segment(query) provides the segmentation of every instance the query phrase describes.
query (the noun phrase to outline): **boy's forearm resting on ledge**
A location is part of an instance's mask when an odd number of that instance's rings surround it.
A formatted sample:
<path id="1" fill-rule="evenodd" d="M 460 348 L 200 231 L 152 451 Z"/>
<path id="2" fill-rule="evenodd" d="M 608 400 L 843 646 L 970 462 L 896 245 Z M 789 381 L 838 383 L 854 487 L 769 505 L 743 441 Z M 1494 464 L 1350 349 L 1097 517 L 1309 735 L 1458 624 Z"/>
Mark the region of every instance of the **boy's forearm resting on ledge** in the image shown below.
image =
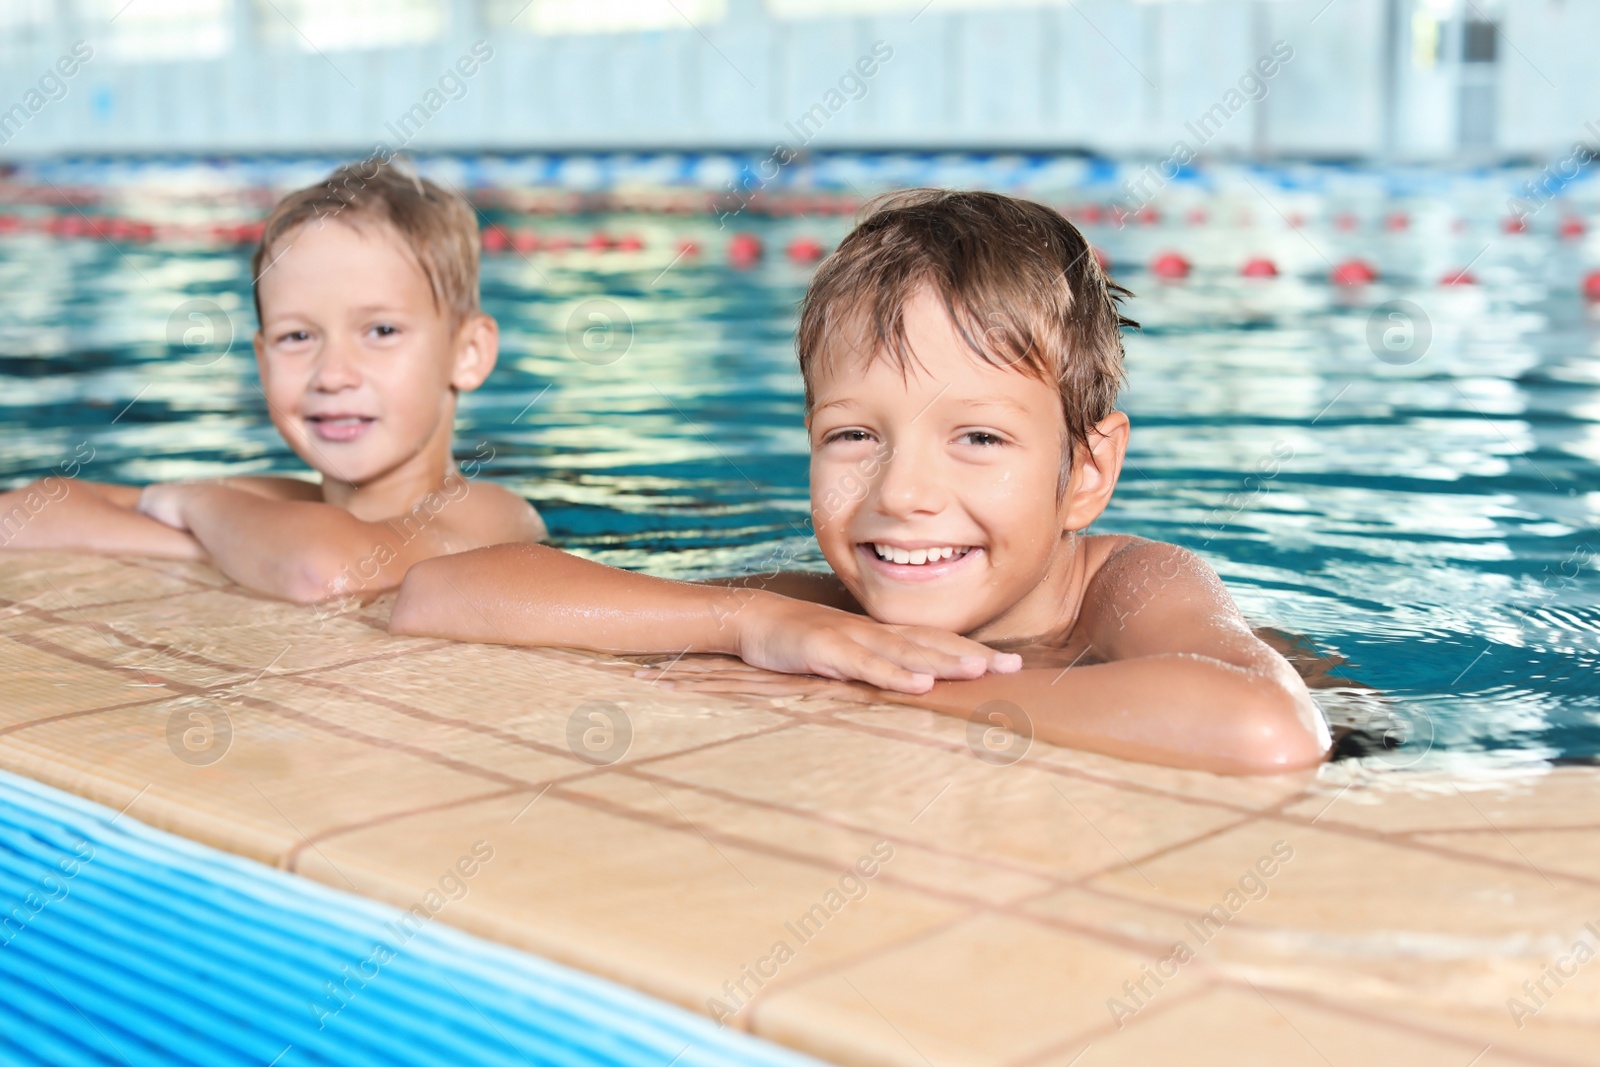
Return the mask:
<path id="1" fill-rule="evenodd" d="M 328 599 L 346 591 L 340 583 L 363 559 L 377 558 L 379 562 L 397 561 L 361 583 L 362 589 L 377 590 L 398 584 L 408 552 L 386 524 L 366 522 L 337 507 L 319 502 L 268 498 L 248 490 L 214 482 L 150 486 L 141 503 L 141 509 L 174 526 L 185 528 L 202 544 L 216 567 L 240 584 L 257 591 L 306 604 Z"/>
<path id="2" fill-rule="evenodd" d="M 860 680 L 888 692 L 892 699 L 1027 733 L 1039 740 L 1147 762 L 1234 774 L 1270 773 L 1305 768 L 1320 762 L 1328 747 L 1326 727 L 1297 674 L 1262 645 L 1228 653 L 1242 664 L 1195 652 L 1150 654 L 1074 668 L 1017 670 L 1016 657 L 994 652 L 955 634 L 884 626 L 859 615 L 754 589 L 673 581 L 610 568 L 544 545 L 501 545 L 419 563 L 408 573 L 391 616 L 391 632 L 500 643 L 576 647 L 632 654 L 698 652 L 733 654 L 760 668 Z"/>
<path id="3" fill-rule="evenodd" d="M 134 510 L 139 494 L 137 487 L 110 485 L 62 477 L 48 477 L 0 494 L 0 548 L 72 551 L 205 561 L 207 552 L 190 533 L 164 524 Z"/>
<path id="4" fill-rule="evenodd" d="M 1021 659 L 951 633 L 920 627 L 888 627 L 851 612 L 755 588 L 674 581 L 612 568 L 542 545 L 505 544 L 426 561 L 409 570 L 391 615 L 390 632 L 509 644 L 579 647 L 620 653 L 689 652 L 734 654 L 754 666 L 785 672 L 854 679 L 899 692 L 926 692 L 937 678 L 974 678 L 989 670 L 1017 670 Z"/>
<path id="5" fill-rule="evenodd" d="M 1166 654 L 1075 667 L 1069 670 L 1039 669 L 940 684 L 910 702 L 990 726 L 1005 727 L 1046 742 L 1144 762 L 1230 774 L 1258 774 L 1291 771 L 1318 765 L 1325 757 L 1329 739 L 1320 715 L 1302 686 L 1210 658 L 1191 654 Z"/>

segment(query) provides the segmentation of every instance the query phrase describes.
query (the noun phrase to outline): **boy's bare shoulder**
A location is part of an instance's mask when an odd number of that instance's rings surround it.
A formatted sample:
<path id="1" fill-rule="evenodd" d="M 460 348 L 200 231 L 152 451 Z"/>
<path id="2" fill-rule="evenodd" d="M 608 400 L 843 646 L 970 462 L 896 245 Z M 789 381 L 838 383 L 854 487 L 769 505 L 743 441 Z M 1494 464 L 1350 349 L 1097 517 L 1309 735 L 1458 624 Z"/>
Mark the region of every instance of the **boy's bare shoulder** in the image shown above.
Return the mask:
<path id="1" fill-rule="evenodd" d="M 1083 547 L 1087 554 L 1087 578 L 1090 583 L 1097 578 L 1113 581 L 1124 576 L 1131 569 L 1137 570 L 1149 565 L 1159 565 L 1166 563 L 1169 570 L 1173 562 L 1200 561 L 1200 557 L 1182 546 L 1133 535 L 1106 535 L 1088 535 L 1083 540 Z"/>
<path id="2" fill-rule="evenodd" d="M 1109 618 L 1117 621 L 1119 631 L 1128 614 L 1157 600 L 1178 601 L 1200 601 L 1208 605 L 1233 607 L 1231 598 L 1212 567 L 1195 552 L 1178 545 L 1131 535 L 1096 535 L 1085 538 L 1086 572 L 1079 618 L 1089 624 Z"/>
<path id="3" fill-rule="evenodd" d="M 511 542 L 536 542 L 545 540 L 548 533 L 546 525 L 533 505 L 512 491 L 496 484 L 479 481 L 472 484 L 470 491 L 446 505 L 440 513 L 453 542 L 466 543 L 466 547 L 478 547 Z"/>

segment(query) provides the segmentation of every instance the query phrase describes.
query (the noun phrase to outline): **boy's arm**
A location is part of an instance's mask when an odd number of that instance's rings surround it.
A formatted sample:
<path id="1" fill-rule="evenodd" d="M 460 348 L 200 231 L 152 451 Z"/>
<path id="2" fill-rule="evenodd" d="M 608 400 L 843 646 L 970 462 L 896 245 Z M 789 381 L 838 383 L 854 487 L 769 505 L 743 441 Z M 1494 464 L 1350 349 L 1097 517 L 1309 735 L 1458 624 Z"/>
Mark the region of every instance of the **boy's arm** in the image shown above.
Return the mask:
<path id="1" fill-rule="evenodd" d="M 706 580 L 704 584 L 751 589 L 760 589 L 794 599 L 827 606 L 858 614 L 863 614 L 858 602 L 836 575 L 831 573 L 809 572 L 775 572 Z"/>
<path id="2" fill-rule="evenodd" d="M 389 521 L 367 522 L 336 506 L 276 492 L 265 495 L 259 486 L 243 488 L 221 482 L 172 483 L 146 487 L 139 509 L 173 527 L 190 531 L 219 569 L 240 584 L 263 593 L 307 604 L 356 591 L 376 592 L 395 587 L 413 564 L 429 558 L 502 540 L 519 539 L 529 533 L 528 523 L 511 520 L 488 491 L 498 487 L 467 488 L 459 497 L 436 493 L 412 512 Z"/>
<path id="3" fill-rule="evenodd" d="M 528 544 L 504 544 L 420 563 L 407 574 L 391 615 L 390 632 L 509 644 L 578 647 L 629 654 L 701 652 L 736 654 L 752 665 L 790 673 L 812 673 L 835 678 L 861 678 L 884 689 L 924 693 L 938 677 L 975 677 L 987 670 L 1017 669 L 1020 660 L 948 632 L 915 627 L 888 627 L 841 609 L 784 596 L 767 589 L 673 581 L 604 566 L 547 546 Z"/>
<path id="4" fill-rule="evenodd" d="M 202 561 L 207 558 L 204 548 L 191 534 L 163 524 L 134 510 L 141 492 L 140 488 L 51 476 L 0 494 L 0 548 L 89 552 L 110 555 L 129 555 Z"/>
<path id="5" fill-rule="evenodd" d="M 1089 664 L 1068 669 L 1030 669 L 1011 675 L 942 683 L 913 703 L 1010 728 L 1007 707 L 982 708 L 990 701 L 1009 701 L 1027 718 L 1021 730 L 1048 742 L 1136 760 L 1230 774 L 1268 773 L 1298 769 L 1321 763 L 1331 743 L 1327 727 L 1300 677 L 1283 658 L 1253 634 L 1215 573 L 1196 554 L 1173 545 L 1139 540 L 1106 561 L 1089 584 L 1075 631 L 1087 640 L 1083 655 Z"/>

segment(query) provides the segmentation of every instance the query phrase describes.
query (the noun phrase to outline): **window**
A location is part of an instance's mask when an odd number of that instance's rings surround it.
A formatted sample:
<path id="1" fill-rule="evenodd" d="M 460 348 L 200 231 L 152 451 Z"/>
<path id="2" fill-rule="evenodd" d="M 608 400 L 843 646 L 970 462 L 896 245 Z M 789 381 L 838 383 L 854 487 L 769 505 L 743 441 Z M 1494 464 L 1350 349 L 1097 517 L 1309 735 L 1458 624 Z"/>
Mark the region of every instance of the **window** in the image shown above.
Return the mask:
<path id="1" fill-rule="evenodd" d="M 276 46 L 328 52 L 422 43 L 440 38 L 446 25 L 445 0 L 253 0 L 257 27 L 263 42 Z"/>
<path id="2" fill-rule="evenodd" d="M 228 52 L 232 46 L 231 0 L 128 0 L 94 0 L 86 6 L 84 23 L 105 25 L 106 54 L 117 59 L 131 62 L 215 58 Z M 91 42 L 98 47 L 101 38 L 97 36 Z"/>
<path id="3" fill-rule="evenodd" d="M 490 0 L 486 14 L 490 27 L 506 26 L 542 34 L 605 33 L 637 31 L 687 29 L 720 20 L 726 15 L 727 0 Z"/>

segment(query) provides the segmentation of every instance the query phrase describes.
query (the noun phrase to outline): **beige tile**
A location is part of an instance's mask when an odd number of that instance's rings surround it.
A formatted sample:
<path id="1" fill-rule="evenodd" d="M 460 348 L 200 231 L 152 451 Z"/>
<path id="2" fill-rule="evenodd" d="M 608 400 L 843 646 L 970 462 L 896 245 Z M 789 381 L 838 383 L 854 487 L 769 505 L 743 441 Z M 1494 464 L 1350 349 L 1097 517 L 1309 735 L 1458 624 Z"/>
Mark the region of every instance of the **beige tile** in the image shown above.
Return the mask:
<path id="1" fill-rule="evenodd" d="M 95 667 L 73 661 L 20 640 L 16 633 L 0 634 L 0 666 L 4 695 L 0 702 L 0 730 L 46 717 L 171 695 L 165 688 L 149 685 L 135 672 Z M 58 628 L 38 627 L 34 619 L 27 625 L 12 624 L 30 636 L 61 636 Z"/>
<path id="2" fill-rule="evenodd" d="M 1005 916 L 988 913 L 762 999 L 756 1007 L 756 1033 L 833 1062 L 936 1067 L 1007 1063 L 1039 1055 L 1113 1022 L 1112 998 L 1127 997 L 1123 984 L 1141 979 L 1151 960 L 1143 954 Z M 1184 995 L 1198 980 L 1180 968 L 1161 988 L 1146 980 L 1152 1003 Z"/>
<path id="3" fill-rule="evenodd" d="M 21 603 L 70 617 L 75 610 L 104 603 L 166 596 L 191 590 L 193 586 L 169 575 L 158 573 L 119 559 L 89 554 L 6 550 L 0 552 L 0 598 Z"/>
<path id="4" fill-rule="evenodd" d="M 897 840 L 962 855 L 1026 874 L 1068 878 L 1119 865 L 1155 850 L 1188 840 L 1240 819 L 1238 813 L 1091 782 L 1051 772 L 1023 762 L 1006 767 L 985 763 L 972 755 L 876 736 L 850 727 L 808 724 L 768 737 L 758 737 L 650 764 L 653 774 L 798 811 L 830 817 L 848 826 L 873 827 Z"/>
<path id="5" fill-rule="evenodd" d="M 1600 1008 L 1594 995 L 1600 982 L 1600 963 L 1590 962 L 1561 990 L 1547 982 L 1553 994 L 1540 1007 L 1521 989 L 1508 985 L 1504 1003 L 1483 1007 L 1430 1003 L 1351 1002 L 1357 1009 L 1394 1022 L 1460 1037 L 1477 1046 L 1492 1045 L 1496 1050 L 1538 1059 L 1540 1063 L 1558 1062 L 1588 1067 L 1596 1062 L 1596 1050 L 1600 1048 Z M 1520 980 L 1534 981 L 1541 977 L 1542 966 L 1531 968 Z M 1514 997 L 1523 1005 L 1513 1017 L 1510 1003 Z M 1532 1015 L 1522 1014 L 1528 1008 L 1536 1009 Z"/>
<path id="6" fill-rule="evenodd" d="M 188 693 L 197 688 L 207 688 L 247 681 L 261 673 L 253 669 L 216 665 L 203 658 L 163 646 L 148 647 L 115 623 L 49 625 L 33 629 L 33 636 L 49 645 L 49 652 L 67 661 L 87 659 L 104 669 L 112 670 L 130 680 L 129 685 L 155 690 L 164 687 L 172 696 Z"/>
<path id="7" fill-rule="evenodd" d="M 1028 746 L 1026 760 L 1060 768 L 1102 781 L 1194 799 L 1209 805 L 1228 805 L 1250 812 L 1267 811 L 1301 795 L 1319 774 L 1315 770 L 1280 776 L 1223 776 L 1133 762 L 1035 741 Z M 931 741 L 957 752 L 968 751 L 968 721 L 924 709 L 884 705 L 868 709 L 848 708 L 835 712 L 837 718 L 871 729 Z"/>
<path id="8" fill-rule="evenodd" d="M 438 700 L 425 704 L 434 710 L 425 711 L 408 702 L 381 701 L 358 692 L 329 689 L 319 684 L 320 674 L 285 678 L 267 677 L 232 689 L 227 696 L 264 698 L 280 706 L 309 714 L 337 729 L 410 749 L 426 751 L 481 771 L 486 781 L 502 776 L 502 785 L 537 787 L 553 779 L 590 771 L 591 765 L 574 757 L 566 748 L 554 749 L 537 744 L 513 726 L 501 729 L 492 710 L 479 702 L 444 707 Z"/>
<path id="9" fill-rule="evenodd" d="M 563 791 L 656 818 L 685 818 L 706 830 L 804 856 L 821 865 L 842 871 L 859 861 L 881 837 L 876 832 L 845 827 L 830 819 L 778 810 L 655 777 L 650 768 L 623 768 L 627 773 L 601 776 L 563 785 Z M 906 883 L 947 900 L 985 905 L 1005 904 L 1046 891 L 1053 884 L 1043 879 L 902 841 L 894 844 L 894 862 L 884 865 L 885 882 Z"/>
<path id="10" fill-rule="evenodd" d="M 1195 961 L 1209 966 L 1211 953 L 1185 922 L 1192 922 L 1195 917 L 1189 910 L 1171 907 L 1161 898 L 1137 899 L 1102 890 L 1074 887 L 1042 895 L 1026 902 L 1019 910 L 1025 915 L 1072 929 L 1088 931 L 1108 939 L 1139 946 L 1147 954 L 1170 955 L 1175 945 L 1182 942 Z"/>
<path id="11" fill-rule="evenodd" d="M 840 870 L 748 848 L 680 817 L 660 822 L 620 816 L 554 790 L 531 803 L 520 794 L 420 815 L 338 835 L 301 856 L 299 871 L 330 884 L 344 886 L 347 877 L 359 891 L 409 908 L 481 839 L 495 854 L 476 874 L 467 896 L 439 914 L 445 921 L 608 977 L 703 1013 L 711 997 L 736 1007 L 724 984 L 744 981 L 747 992 L 758 990 L 744 968 L 765 967 L 769 988 L 782 988 L 825 968 L 904 940 L 960 916 L 964 910 L 917 892 L 871 880 L 843 882 Z M 783 941 L 793 957 L 761 964 Z M 790 929 L 816 906 L 825 910 L 808 924 Z"/>
<path id="12" fill-rule="evenodd" d="M 0 766 L 119 809 L 132 802 L 127 814 L 173 832 L 274 864 L 289 850 L 333 829 L 429 804 L 486 794 L 505 786 L 381 744 L 367 743 L 259 708 L 241 700 L 184 697 L 149 705 L 41 724 L 0 737 Z"/>
<path id="13" fill-rule="evenodd" d="M 1318 824 L 1347 825 L 1389 834 L 1449 830 L 1476 830 L 1553 827 L 1596 824 L 1595 801 L 1600 792 L 1600 769 L 1576 766 L 1547 769 L 1493 770 L 1455 774 L 1412 772 L 1365 773 L 1352 765 L 1327 774 L 1312 796 L 1287 808 L 1285 814 L 1316 820 Z"/>
<path id="14" fill-rule="evenodd" d="M 1086 1042 L 1092 1048 L 1079 1062 L 1083 1065 L 1113 1065 L 1182 1064 L 1186 1067 L 1367 1067 L 1374 1064 L 1404 1064 L 1413 1067 L 1489 1067 L 1530 1061 L 1461 1037 L 1443 1037 L 1312 1005 L 1273 989 L 1217 989 L 1168 1007 L 1140 1012 L 1119 1029 Z M 1068 1064 L 1080 1046 L 1034 1062 L 1040 1066 Z"/>
<path id="15" fill-rule="evenodd" d="M 1505 999 L 1541 958 L 1566 946 L 1600 910 L 1600 900 L 1590 887 L 1557 881 L 1553 886 L 1531 870 L 1473 862 L 1350 835 L 1284 823 L 1262 822 L 1233 830 L 1140 864 L 1138 872 L 1119 871 L 1091 881 L 1089 887 L 1172 912 L 1175 927 L 1206 933 L 1205 959 L 1225 973 L 1317 994 L 1396 1004 L 1474 1006 L 1487 1010 L 1503 1009 Z M 1274 845 L 1293 852 L 1264 878 L 1256 862 L 1271 855 Z M 1040 901 L 1036 908 L 1068 907 L 1070 902 Z"/>
<path id="16" fill-rule="evenodd" d="M 212 565 L 197 562 L 151 558 L 138 558 L 125 561 L 133 565 L 163 575 L 175 578 L 191 586 L 207 586 L 217 588 L 238 588 L 234 582 Z"/>
<path id="17" fill-rule="evenodd" d="M 635 761 L 752 734 L 788 723 L 790 719 L 746 702 L 658 688 L 630 675 L 598 670 L 568 657 L 541 650 L 488 645 L 450 644 L 442 648 L 421 650 L 399 657 L 317 672 L 306 684 L 329 683 L 351 691 L 367 693 L 498 729 L 558 752 L 571 753 L 578 749 L 598 766 Z"/>
<path id="18" fill-rule="evenodd" d="M 270 668 L 281 673 L 334 665 L 366 657 L 437 646 L 439 642 L 390 636 L 354 620 L 335 616 L 320 618 L 316 607 L 242 596 L 222 591 L 201 590 L 162 600 L 85 608 L 81 616 L 88 622 L 106 626 L 138 641 L 158 644 L 230 667 L 260 671 Z"/>
<path id="19" fill-rule="evenodd" d="M 1600 883 L 1600 826 L 1549 830 L 1490 830 L 1416 835 L 1416 840 L 1449 850 L 1495 858 L 1509 864 L 1523 866 L 1549 874 L 1559 873 L 1587 879 Z"/>

